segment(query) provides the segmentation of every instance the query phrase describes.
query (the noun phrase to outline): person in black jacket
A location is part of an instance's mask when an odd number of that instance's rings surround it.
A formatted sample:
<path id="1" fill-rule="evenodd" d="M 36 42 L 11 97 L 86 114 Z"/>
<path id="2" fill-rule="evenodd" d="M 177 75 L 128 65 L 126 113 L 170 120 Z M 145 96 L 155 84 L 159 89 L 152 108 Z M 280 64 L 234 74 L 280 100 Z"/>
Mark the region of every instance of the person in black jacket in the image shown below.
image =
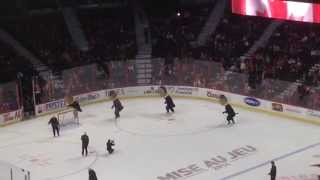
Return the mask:
<path id="1" fill-rule="evenodd" d="M 271 164 L 272 166 L 270 171 L 269 174 L 271 178 L 271 180 L 275 180 L 276 178 L 277 169 L 275 165 L 275 162 L 273 161 L 271 161 Z"/>
<path id="2" fill-rule="evenodd" d="M 81 106 L 80 105 L 77 101 L 73 101 L 72 103 L 68 105 L 69 107 L 73 108 L 74 120 L 76 120 L 79 125 L 79 121 L 78 112 L 82 112 Z"/>
<path id="3" fill-rule="evenodd" d="M 231 121 L 234 125 L 235 123 L 234 119 L 233 119 L 236 114 L 233 109 L 231 105 L 230 104 L 226 104 L 225 107 L 225 112 L 224 110 L 223 114 L 226 113 L 227 113 L 227 118 L 226 118 L 228 122 L 229 125 Z"/>
<path id="4" fill-rule="evenodd" d="M 160 96 L 161 96 L 165 98 L 166 109 L 167 113 L 171 112 L 169 111 L 174 112 L 174 109 L 175 105 L 170 95 L 168 95 L 167 90 L 165 87 L 160 87 L 159 92 L 160 90 Z"/>
<path id="5" fill-rule="evenodd" d="M 58 119 L 54 116 L 49 120 L 48 124 L 52 124 L 51 125 L 53 132 L 54 137 L 56 136 L 56 132 L 59 137 L 59 129 L 60 127 Z"/>
<path id="6" fill-rule="evenodd" d="M 90 168 L 88 171 L 89 175 L 89 180 L 98 180 L 96 174 L 94 170 Z"/>
<path id="7" fill-rule="evenodd" d="M 114 91 L 110 91 L 110 95 L 113 100 L 113 104 L 111 108 L 113 109 L 114 107 L 115 111 L 114 110 L 115 117 L 116 119 L 120 117 L 120 111 L 124 110 L 123 109 L 122 103 L 120 101 L 117 96 L 117 93 Z"/>
<path id="8" fill-rule="evenodd" d="M 67 106 L 74 108 L 72 109 L 74 109 L 79 112 L 83 112 L 82 111 L 81 107 L 79 103 L 80 102 L 74 101 L 72 103 Z"/>
<path id="9" fill-rule="evenodd" d="M 89 138 L 86 133 L 86 132 L 81 136 L 82 146 L 82 156 L 85 156 L 83 155 L 87 156 L 88 154 L 88 148 L 87 150 L 89 142 Z"/>
<path id="10" fill-rule="evenodd" d="M 171 97 L 172 96 L 167 95 L 165 98 L 166 110 L 168 114 L 170 109 L 171 112 L 174 112 L 174 109 L 175 105 Z"/>
<path id="11" fill-rule="evenodd" d="M 120 117 L 120 111 L 124 110 L 123 109 L 123 107 L 119 99 L 117 98 L 113 100 L 113 103 L 112 108 L 116 109 L 115 110 L 114 112 L 115 116 L 116 119 Z"/>
<path id="12" fill-rule="evenodd" d="M 114 151 L 115 150 L 111 147 L 115 145 L 114 141 L 109 139 L 108 140 L 106 144 L 107 148 L 107 152 L 108 150 L 109 154 L 112 154 Z"/>

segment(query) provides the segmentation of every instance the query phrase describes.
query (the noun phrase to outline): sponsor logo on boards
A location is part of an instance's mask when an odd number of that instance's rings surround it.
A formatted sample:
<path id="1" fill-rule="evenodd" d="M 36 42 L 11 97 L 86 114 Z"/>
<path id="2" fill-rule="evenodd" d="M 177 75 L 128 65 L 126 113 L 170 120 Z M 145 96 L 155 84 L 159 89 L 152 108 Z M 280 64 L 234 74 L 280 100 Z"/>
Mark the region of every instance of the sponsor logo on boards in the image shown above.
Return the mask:
<path id="1" fill-rule="evenodd" d="M 313 117 L 320 118 L 320 112 L 316 111 L 310 110 L 306 112 L 307 114 L 308 115 Z"/>
<path id="2" fill-rule="evenodd" d="M 285 106 L 284 110 L 288 112 L 299 114 L 302 114 L 302 111 L 297 108 L 291 107 L 289 107 Z"/>
<path id="3" fill-rule="evenodd" d="M 100 95 L 101 94 L 95 93 L 89 93 L 89 94 L 77 96 L 77 97 L 74 99 L 80 103 L 83 102 L 91 101 L 94 100 L 99 99 Z"/>
<path id="4" fill-rule="evenodd" d="M 244 101 L 247 105 L 254 106 L 255 107 L 260 106 L 261 102 L 260 104 L 260 101 L 254 98 L 250 97 L 246 97 L 244 100 Z"/>
<path id="5" fill-rule="evenodd" d="M 64 107 L 64 100 L 60 100 L 56 101 L 50 102 L 46 104 L 44 109 L 42 109 L 44 112 L 54 110 L 59 109 Z"/>
<path id="6" fill-rule="evenodd" d="M 176 94 L 187 95 L 192 95 L 192 94 L 194 90 L 194 88 L 190 87 L 178 87 L 175 92 Z"/>
<path id="7" fill-rule="evenodd" d="M 16 110 L 18 111 L 10 112 L 6 113 L 2 115 L 3 117 L 4 122 L 8 122 L 18 120 L 22 118 L 22 110 Z"/>
<path id="8" fill-rule="evenodd" d="M 160 93 L 159 92 L 158 87 L 151 87 L 143 92 L 145 93 L 143 94 L 148 95 L 152 95 Z"/>
<path id="9" fill-rule="evenodd" d="M 283 112 L 283 105 L 278 103 L 272 103 L 272 110 L 280 112 Z"/>
<path id="10" fill-rule="evenodd" d="M 216 99 L 220 99 L 220 97 L 221 95 L 215 93 L 210 91 L 207 91 L 207 97 L 215 98 Z"/>

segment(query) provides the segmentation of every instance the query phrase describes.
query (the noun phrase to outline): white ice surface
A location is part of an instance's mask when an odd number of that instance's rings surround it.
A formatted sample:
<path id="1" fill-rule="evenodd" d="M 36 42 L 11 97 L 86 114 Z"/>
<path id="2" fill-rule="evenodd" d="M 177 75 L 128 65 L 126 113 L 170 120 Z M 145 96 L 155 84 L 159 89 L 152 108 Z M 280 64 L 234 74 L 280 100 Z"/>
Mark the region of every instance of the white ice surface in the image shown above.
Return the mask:
<path id="1" fill-rule="evenodd" d="M 237 124 L 233 126 L 225 126 L 225 116 L 221 113 L 225 107 L 207 101 L 184 99 L 175 99 L 177 105 L 175 114 L 165 114 L 163 100 L 158 98 L 123 100 L 124 107 L 119 120 L 115 121 L 110 102 L 102 103 L 83 107 L 83 111 L 80 115 L 80 126 L 66 126 L 61 131 L 61 136 L 53 139 L 51 129 L 47 124 L 50 116 L 46 116 L 12 125 L 0 129 L 0 161 L 6 161 L 31 171 L 31 180 L 88 180 L 87 168 L 95 168 L 99 180 L 178 180 L 182 179 L 199 180 L 217 180 L 224 179 L 247 180 L 266 180 L 270 168 L 269 161 L 278 158 L 276 162 L 280 179 L 289 180 L 294 176 L 320 174 L 320 168 L 309 166 L 320 162 L 320 131 L 318 126 L 308 124 L 259 113 L 251 112 L 241 109 L 235 109 L 239 114 L 236 119 Z M 203 170 L 184 178 L 180 175 L 166 176 L 172 172 L 177 171 L 182 168 L 191 167 L 197 167 Z M 82 157 L 80 137 L 86 131 L 90 139 L 89 149 L 90 153 L 88 157 Z M 209 167 L 203 162 L 218 157 L 227 158 L 227 164 Z M 105 144 L 108 138 L 116 140 L 115 153 L 111 155 L 107 155 Z M 254 152 L 243 152 L 242 147 L 248 148 L 247 146 L 256 148 Z M 237 152 L 241 156 L 233 160 L 229 152 Z M 6 172 L 0 172 L 0 176 Z"/>

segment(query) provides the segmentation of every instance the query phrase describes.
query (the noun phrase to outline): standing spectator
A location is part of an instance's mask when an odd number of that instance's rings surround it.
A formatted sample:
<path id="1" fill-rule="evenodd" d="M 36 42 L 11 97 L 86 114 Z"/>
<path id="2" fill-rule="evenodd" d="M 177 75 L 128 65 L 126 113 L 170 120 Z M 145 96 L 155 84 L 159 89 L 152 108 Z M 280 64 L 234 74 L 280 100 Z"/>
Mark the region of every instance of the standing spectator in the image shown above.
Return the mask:
<path id="1" fill-rule="evenodd" d="M 82 146 L 82 156 L 84 156 L 84 152 L 86 157 L 88 154 L 88 150 L 87 150 L 89 142 L 89 137 L 88 137 L 86 132 L 83 132 L 85 133 L 81 136 Z"/>
<path id="2" fill-rule="evenodd" d="M 306 86 L 303 84 L 298 86 L 299 100 L 302 101 L 306 98 L 304 97 L 307 96 L 308 92 Z"/>
<path id="3" fill-rule="evenodd" d="M 90 168 L 88 171 L 89 175 L 89 180 L 98 180 L 96 174 L 94 170 Z"/>
<path id="4" fill-rule="evenodd" d="M 272 166 L 269 174 L 271 178 L 271 180 L 275 180 L 276 178 L 277 169 L 275 165 L 274 161 L 271 161 L 271 164 Z"/>
<path id="5" fill-rule="evenodd" d="M 246 72 L 246 64 L 244 59 L 241 59 L 240 66 L 240 72 L 242 73 Z"/>

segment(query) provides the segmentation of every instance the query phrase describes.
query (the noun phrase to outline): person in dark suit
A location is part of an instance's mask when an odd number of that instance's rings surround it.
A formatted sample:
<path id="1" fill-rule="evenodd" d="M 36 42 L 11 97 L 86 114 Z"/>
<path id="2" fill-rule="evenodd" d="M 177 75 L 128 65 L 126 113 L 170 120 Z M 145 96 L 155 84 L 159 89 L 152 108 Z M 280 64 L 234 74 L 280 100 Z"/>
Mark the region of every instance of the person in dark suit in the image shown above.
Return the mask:
<path id="1" fill-rule="evenodd" d="M 82 146 L 82 156 L 85 156 L 83 155 L 87 156 L 88 154 L 88 148 L 87 150 L 89 142 L 89 138 L 86 132 L 81 136 Z"/>
<path id="2" fill-rule="evenodd" d="M 83 112 L 82 111 L 80 104 L 76 101 L 73 101 L 72 103 L 67 106 L 74 108 L 72 109 L 74 109 L 79 112 Z"/>
<path id="3" fill-rule="evenodd" d="M 112 146 L 116 145 L 115 144 L 113 140 L 108 139 L 107 144 L 106 142 L 107 150 L 109 153 L 110 154 L 111 154 L 115 151 L 114 150 Z"/>
<path id="4" fill-rule="evenodd" d="M 113 104 L 111 108 L 113 109 L 114 107 L 115 111 L 114 110 L 115 117 L 116 119 L 120 117 L 120 113 L 123 109 L 124 108 L 122 104 L 119 99 L 118 100 L 117 93 L 114 91 L 110 91 L 110 94 L 109 95 L 113 101 Z"/>
<path id="5" fill-rule="evenodd" d="M 175 105 L 171 97 L 172 96 L 166 95 L 165 99 L 166 109 L 167 113 L 169 113 L 169 111 L 174 112 L 174 109 Z"/>
<path id="6" fill-rule="evenodd" d="M 123 109 L 123 107 L 119 99 L 117 98 L 116 97 L 113 101 L 112 109 L 113 108 L 116 110 L 114 111 L 115 117 L 116 119 L 120 117 L 120 111 L 124 110 Z"/>
<path id="7" fill-rule="evenodd" d="M 271 179 L 272 180 L 276 180 L 276 177 L 277 169 L 275 165 L 275 162 L 273 161 L 271 161 L 271 166 L 272 164 L 271 169 L 268 175 L 270 175 Z"/>
<path id="8" fill-rule="evenodd" d="M 54 137 L 56 136 L 56 132 L 59 137 L 59 133 L 60 125 L 58 119 L 54 116 L 49 120 L 48 124 L 52 124 L 51 125 L 53 132 Z"/>
<path id="9" fill-rule="evenodd" d="M 226 104 L 225 107 L 225 112 L 224 110 L 223 114 L 227 113 L 227 118 L 226 118 L 228 122 L 229 125 L 232 121 L 233 124 L 235 124 L 235 123 L 234 119 L 233 119 L 236 114 L 233 109 L 231 105 L 230 104 Z"/>
<path id="10" fill-rule="evenodd" d="M 94 170 L 90 168 L 88 171 L 89 175 L 89 180 L 98 180 L 96 174 Z"/>
<path id="11" fill-rule="evenodd" d="M 80 105 L 77 101 L 73 101 L 72 103 L 68 105 L 69 107 L 73 108 L 74 121 L 75 119 L 79 125 L 79 121 L 78 112 L 82 112 L 82 110 Z"/>
<path id="12" fill-rule="evenodd" d="M 167 113 L 171 112 L 169 111 L 174 112 L 174 109 L 175 105 L 173 101 L 173 100 L 170 95 L 168 95 L 166 87 L 162 86 L 159 89 L 159 93 L 161 97 L 164 97 L 166 106 L 166 109 Z"/>

